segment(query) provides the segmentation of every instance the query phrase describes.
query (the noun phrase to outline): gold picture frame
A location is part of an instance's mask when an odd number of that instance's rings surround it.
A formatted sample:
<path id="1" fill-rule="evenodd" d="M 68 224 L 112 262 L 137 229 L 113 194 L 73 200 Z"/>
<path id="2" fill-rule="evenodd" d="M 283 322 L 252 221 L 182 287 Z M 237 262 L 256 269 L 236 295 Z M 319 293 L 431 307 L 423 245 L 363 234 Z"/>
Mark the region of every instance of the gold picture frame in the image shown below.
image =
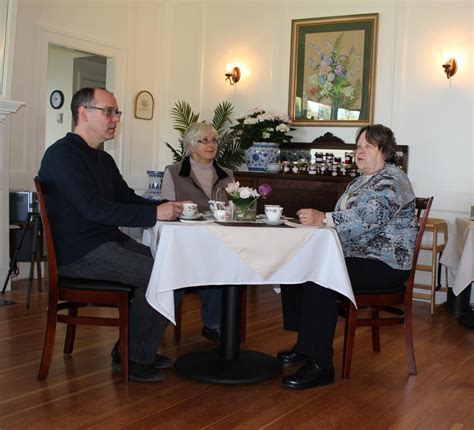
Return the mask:
<path id="1" fill-rule="evenodd" d="M 140 119 L 151 120 L 153 117 L 154 104 L 154 100 L 152 94 L 148 91 L 143 90 L 139 92 L 136 97 L 135 102 L 135 110 L 134 114 L 135 118 Z"/>
<path id="2" fill-rule="evenodd" d="M 368 14 L 320 18 L 292 20 L 289 95 L 289 116 L 293 125 L 310 126 L 359 126 L 371 123 L 373 118 L 378 20 L 378 13 Z"/>

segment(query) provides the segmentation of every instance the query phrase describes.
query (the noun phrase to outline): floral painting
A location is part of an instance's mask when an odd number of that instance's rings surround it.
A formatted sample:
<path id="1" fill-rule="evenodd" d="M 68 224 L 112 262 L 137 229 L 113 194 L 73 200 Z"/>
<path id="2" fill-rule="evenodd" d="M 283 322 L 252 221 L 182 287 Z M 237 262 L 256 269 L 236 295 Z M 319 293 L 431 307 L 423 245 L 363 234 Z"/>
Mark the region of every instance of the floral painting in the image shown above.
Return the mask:
<path id="1" fill-rule="evenodd" d="M 293 124 L 308 125 L 360 125 L 372 122 L 375 72 L 376 37 L 378 14 L 301 20 L 293 20 L 292 25 L 292 52 L 291 59 L 289 115 Z"/>

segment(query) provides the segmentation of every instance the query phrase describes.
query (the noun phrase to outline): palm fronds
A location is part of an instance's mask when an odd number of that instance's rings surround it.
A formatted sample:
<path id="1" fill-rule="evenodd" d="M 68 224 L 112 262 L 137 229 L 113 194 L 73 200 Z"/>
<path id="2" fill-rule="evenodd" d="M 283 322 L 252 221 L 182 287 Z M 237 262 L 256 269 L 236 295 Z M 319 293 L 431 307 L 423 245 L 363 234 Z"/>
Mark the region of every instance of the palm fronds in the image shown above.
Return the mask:
<path id="1" fill-rule="evenodd" d="M 214 111 L 214 117 L 212 121 L 212 124 L 219 134 L 220 135 L 227 124 L 231 124 L 230 116 L 233 114 L 234 108 L 232 104 L 228 101 L 223 101 L 217 105 Z"/>
<path id="2" fill-rule="evenodd" d="M 171 116 L 173 120 L 173 128 L 180 133 L 180 138 L 182 139 L 184 133 L 187 128 L 192 124 L 196 123 L 199 118 L 199 114 L 194 113 L 191 106 L 188 102 L 184 101 L 178 101 L 175 105 L 171 110 Z"/>
<path id="3" fill-rule="evenodd" d="M 165 142 L 166 146 L 170 149 L 173 155 L 173 161 L 175 164 L 179 162 L 185 158 L 186 154 L 186 152 L 183 145 L 182 140 L 180 140 L 180 146 L 177 150 L 173 147 L 167 142 Z"/>
<path id="4" fill-rule="evenodd" d="M 226 167 L 232 170 L 237 170 L 239 166 L 244 163 L 244 151 L 241 149 L 240 142 L 236 137 L 234 131 L 227 131 L 221 135 L 221 140 L 216 157 L 216 161 L 221 165 Z"/>

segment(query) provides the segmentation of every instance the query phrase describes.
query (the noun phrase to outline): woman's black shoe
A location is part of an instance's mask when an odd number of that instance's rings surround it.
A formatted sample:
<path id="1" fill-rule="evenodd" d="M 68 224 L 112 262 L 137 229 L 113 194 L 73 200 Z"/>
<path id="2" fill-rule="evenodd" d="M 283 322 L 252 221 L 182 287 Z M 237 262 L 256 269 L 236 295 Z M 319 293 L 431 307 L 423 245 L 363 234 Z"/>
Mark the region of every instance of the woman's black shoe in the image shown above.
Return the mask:
<path id="1" fill-rule="evenodd" d="M 320 368 L 314 359 L 309 359 L 307 363 L 302 366 L 298 371 L 291 375 L 287 376 L 282 379 L 282 383 L 284 387 L 294 389 L 307 389 L 320 386 L 328 385 L 334 383 L 335 377 L 335 372 L 333 366 L 329 368 Z"/>
<path id="2" fill-rule="evenodd" d="M 299 353 L 295 351 L 294 352 L 294 349 L 286 350 L 277 353 L 277 359 L 284 364 L 287 364 L 300 362 L 308 360 L 308 356 Z"/>

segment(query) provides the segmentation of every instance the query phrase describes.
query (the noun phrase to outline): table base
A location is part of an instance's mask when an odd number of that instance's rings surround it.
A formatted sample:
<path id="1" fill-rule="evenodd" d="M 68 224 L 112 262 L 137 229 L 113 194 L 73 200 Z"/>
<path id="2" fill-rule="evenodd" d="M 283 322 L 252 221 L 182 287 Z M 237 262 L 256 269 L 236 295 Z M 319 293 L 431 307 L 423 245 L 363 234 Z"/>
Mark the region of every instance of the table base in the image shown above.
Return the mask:
<path id="1" fill-rule="evenodd" d="M 184 355 L 176 360 L 174 366 L 177 371 L 185 376 L 204 382 L 212 383 L 231 384 L 244 384 L 260 382 L 277 376 L 282 373 L 283 366 L 277 359 L 267 354 L 255 351 L 247 350 L 240 350 L 238 359 L 225 359 L 221 358 L 218 350 L 214 349 L 206 351 L 198 351 Z"/>

